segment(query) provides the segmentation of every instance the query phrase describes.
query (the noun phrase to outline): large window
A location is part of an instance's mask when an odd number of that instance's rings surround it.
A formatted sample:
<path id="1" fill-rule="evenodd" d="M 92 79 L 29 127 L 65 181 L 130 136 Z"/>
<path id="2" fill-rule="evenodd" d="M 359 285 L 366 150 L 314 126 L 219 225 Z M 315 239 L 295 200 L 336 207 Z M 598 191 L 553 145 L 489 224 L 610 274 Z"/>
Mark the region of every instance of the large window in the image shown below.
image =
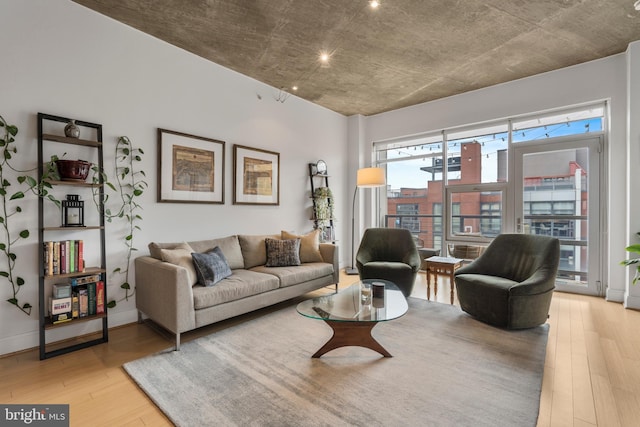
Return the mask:
<path id="1" fill-rule="evenodd" d="M 444 241 L 478 241 L 486 243 L 498 234 L 505 231 L 505 217 L 508 213 L 506 196 L 508 187 L 509 149 L 514 144 L 527 144 L 541 139 L 603 131 L 605 104 L 580 107 L 440 131 L 422 135 L 373 143 L 377 165 L 387 169 L 387 191 L 380 199 L 380 211 L 385 215 L 383 223 L 389 227 L 399 227 L 411 230 L 417 242 L 425 247 L 442 248 Z M 574 174 L 551 174 L 528 179 L 523 190 L 532 196 L 526 198 L 525 215 L 533 215 L 535 219 L 524 225 L 538 233 L 570 238 L 574 233 L 575 221 L 549 221 L 537 215 L 569 215 L 575 212 L 576 206 L 568 200 L 548 200 L 539 198 L 550 190 L 559 191 L 576 188 L 575 179 L 582 179 Z M 560 163 L 564 159 L 558 157 L 555 162 Z"/>

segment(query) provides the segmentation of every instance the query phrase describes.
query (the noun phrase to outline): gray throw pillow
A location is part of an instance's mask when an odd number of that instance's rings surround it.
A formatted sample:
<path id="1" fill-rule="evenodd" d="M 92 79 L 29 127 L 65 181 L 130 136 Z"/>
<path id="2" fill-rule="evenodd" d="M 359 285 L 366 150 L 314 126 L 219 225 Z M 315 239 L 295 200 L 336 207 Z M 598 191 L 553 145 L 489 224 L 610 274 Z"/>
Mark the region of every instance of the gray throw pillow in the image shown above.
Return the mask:
<path id="1" fill-rule="evenodd" d="M 212 250 L 205 253 L 191 253 L 194 266 L 199 283 L 203 286 L 209 287 L 214 285 L 223 279 L 232 275 L 232 272 L 226 259 L 220 248 L 217 246 Z"/>
<path id="2" fill-rule="evenodd" d="M 267 261 L 265 265 L 268 267 L 296 266 L 301 264 L 299 255 L 300 247 L 300 239 L 279 240 L 267 238 L 265 241 L 267 256 Z"/>

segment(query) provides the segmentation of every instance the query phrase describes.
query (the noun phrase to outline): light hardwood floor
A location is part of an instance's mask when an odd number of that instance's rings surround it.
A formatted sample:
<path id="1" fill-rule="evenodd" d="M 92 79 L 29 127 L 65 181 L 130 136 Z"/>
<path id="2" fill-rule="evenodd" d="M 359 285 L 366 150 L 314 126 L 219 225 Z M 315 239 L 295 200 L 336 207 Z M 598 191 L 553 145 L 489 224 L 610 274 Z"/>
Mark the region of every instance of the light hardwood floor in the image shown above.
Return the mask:
<path id="1" fill-rule="evenodd" d="M 554 293 L 550 316 L 550 331 L 542 390 L 538 426 L 640 426 L 640 312 L 624 309 L 621 304 L 607 302 L 599 298 L 560 293 Z M 164 349 L 173 344 L 171 336 L 146 323 L 129 325 L 111 329 L 109 343 L 39 362 L 36 349 L 0 358 L 0 402 L 26 404 L 70 404 L 71 426 L 162 426 L 171 424 L 162 413 L 130 379 L 121 367 L 124 363 Z M 208 334 L 262 314 L 255 313 L 184 334 L 183 342 Z M 432 300 L 449 304 L 449 279 L 440 278 L 438 293 Z M 413 296 L 426 298 L 426 281 L 422 272 L 415 286 Z M 341 276 L 340 287 L 346 286 L 357 280 L 357 276 Z M 281 304 L 270 311 L 288 304 Z"/>

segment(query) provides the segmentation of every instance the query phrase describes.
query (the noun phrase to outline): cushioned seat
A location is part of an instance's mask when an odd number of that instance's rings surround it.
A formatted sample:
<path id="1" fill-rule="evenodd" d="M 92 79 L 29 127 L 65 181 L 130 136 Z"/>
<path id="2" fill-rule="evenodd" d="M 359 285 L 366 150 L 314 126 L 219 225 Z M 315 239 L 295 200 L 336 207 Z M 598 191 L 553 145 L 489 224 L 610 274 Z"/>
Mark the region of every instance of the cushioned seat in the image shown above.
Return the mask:
<path id="1" fill-rule="evenodd" d="M 556 238 L 544 236 L 516 234 L 503 234 L 496 237 L 481 255 L 470 264 L 455 271 L 455 282 L 461 309 L 481 321 L 497 326 L 512 329 L 518 329 L 534 327 L 543 323 L 547 320 L 559 262 L 559 242 Z"/>
<path id="2" fill-rule="evenodd" d="M 365 231 L 356 256 L 356 265 L 361 279 L 383 279 L 388 280 L 396 284 L 406 297 L 411 294 L 417 273 L 421 265 L 421 260 L 413 238 L 410 232 L 405 229 L 383 228 L 370 228 Z"/>

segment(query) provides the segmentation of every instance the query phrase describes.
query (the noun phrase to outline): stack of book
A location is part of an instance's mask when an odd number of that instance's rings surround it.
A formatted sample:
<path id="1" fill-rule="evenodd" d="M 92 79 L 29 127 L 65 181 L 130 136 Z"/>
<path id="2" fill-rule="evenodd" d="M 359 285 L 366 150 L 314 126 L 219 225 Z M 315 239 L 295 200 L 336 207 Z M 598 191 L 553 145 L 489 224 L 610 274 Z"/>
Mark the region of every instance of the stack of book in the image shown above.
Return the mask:
<path id="1" fill-rule="evenodd" d="M 47 276 L 85 271 L 84 258 L 84 245 L 83 240 L 68 240 L 64 241 L 47 241 L 43 242 L 44 248 L 44 274 Z"/>
<path id="2" fill-rule="evenodd" d="M 52 323 L 60 323 L 80 318 L 102 314 L 105 312 L 105 285 L 101 274 L 95 274 L 68 279 L 69 282 L 54 285 L 50 305 L 50 315 Z"/>

